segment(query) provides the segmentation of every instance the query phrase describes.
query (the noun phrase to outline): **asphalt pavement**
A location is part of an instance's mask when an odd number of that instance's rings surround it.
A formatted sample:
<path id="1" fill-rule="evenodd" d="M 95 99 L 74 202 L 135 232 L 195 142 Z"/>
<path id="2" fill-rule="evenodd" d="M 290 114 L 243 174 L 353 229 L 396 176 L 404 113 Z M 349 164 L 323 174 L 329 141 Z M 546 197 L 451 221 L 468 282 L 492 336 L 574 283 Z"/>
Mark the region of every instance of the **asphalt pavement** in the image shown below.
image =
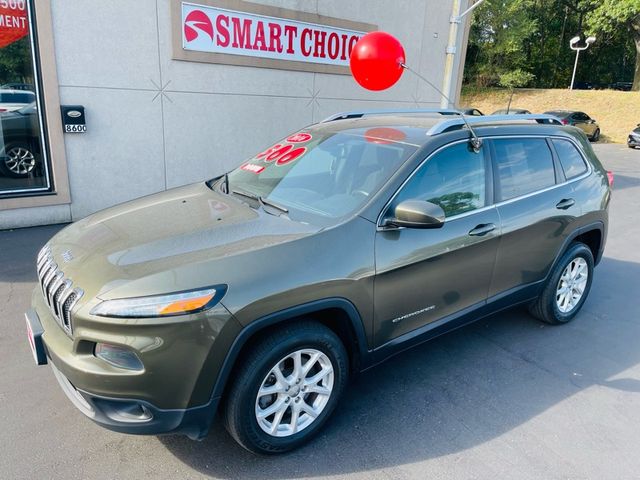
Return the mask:
<path id="1" fill-rule="evenodd" d="M 459 330 L 411 350 L 360 376 L 351 386 L 332 419 L 317 439 L 300 450 L 277 457 L 256 457 L 235 444 L 217 421 L 206 440 L 197 443 L 181 436 L 146 437 L 128 436 L 101 429 L 76 410 L 61 391 L 49 367 L 35 367 L 27 344 L 23 316 L 35 284 L 34 259 L 38 250 L 61 226 L 42 227 L 0 232 L 0 479 L 227 478 L 289 479 L 293 478 L 404 479 L 640 479 L 640 309 L 640 153 L 619 145 L 596 145 L 603 164 L 616 175 L 610 214 L 610 231 L 604 259 L 597 268 L 590 296 L 575 322 L 557 328 L 539 323 L 521 309 L 508 311 Z"/>

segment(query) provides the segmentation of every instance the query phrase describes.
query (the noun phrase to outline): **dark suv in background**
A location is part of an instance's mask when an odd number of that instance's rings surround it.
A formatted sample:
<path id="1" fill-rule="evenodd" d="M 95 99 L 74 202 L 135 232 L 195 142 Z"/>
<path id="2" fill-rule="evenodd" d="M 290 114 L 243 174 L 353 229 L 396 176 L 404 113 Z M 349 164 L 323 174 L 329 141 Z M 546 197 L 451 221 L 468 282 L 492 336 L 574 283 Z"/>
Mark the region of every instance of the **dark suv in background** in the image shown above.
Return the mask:
<path id="1" fill-rule="evenodd" d="M 26 316 L 31 346 L 38 364 L 50 363 L 63 390 L 80 411 L 99 424 L 120 432 L 147 434 L 176 432 L 202 439 L 219 407 L 228 431 L 244 448 L 261 453 L 284 452 L 305 442 L 318 431 L 333 412 L 350 376 L 372 367 L 400 351 L 508 307 L 525 304 L 538 319 L 554 325 L 572 321 L 585 302 L 605 246 L 610 188 L 608 177 L 582 131 L 543 115 L 459 118 L 450 111 L 354 112 L 338 115 L 285 138 L 221 177 L 156 194 L 99 212 L 65 228 L 44 246 L 37 259 L 39 283 Z"/>

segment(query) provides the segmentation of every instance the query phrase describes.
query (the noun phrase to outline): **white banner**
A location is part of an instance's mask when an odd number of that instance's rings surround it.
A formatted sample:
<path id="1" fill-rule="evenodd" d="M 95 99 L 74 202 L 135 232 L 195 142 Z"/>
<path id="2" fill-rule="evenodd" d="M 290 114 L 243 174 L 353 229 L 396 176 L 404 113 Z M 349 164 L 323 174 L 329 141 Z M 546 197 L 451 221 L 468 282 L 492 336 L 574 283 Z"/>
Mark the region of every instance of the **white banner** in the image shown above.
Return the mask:
<path id="1" fill-rule="evenodd" d="M 182 2 L 182 47 L 186 50 L 237 55 L 331 65 L 348 66 L 350 52 L 356 42 L 365 32 L 354 31 L 330 26 L 225 9 L 198 5 Z"/>

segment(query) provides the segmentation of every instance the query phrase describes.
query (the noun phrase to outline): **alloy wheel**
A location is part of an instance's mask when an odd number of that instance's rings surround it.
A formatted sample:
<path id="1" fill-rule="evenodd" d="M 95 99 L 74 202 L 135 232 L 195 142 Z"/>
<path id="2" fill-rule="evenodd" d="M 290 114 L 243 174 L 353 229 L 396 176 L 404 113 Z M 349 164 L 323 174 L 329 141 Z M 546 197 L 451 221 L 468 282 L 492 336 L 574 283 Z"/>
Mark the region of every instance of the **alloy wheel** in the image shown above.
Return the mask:
<path id="1" fill-rule="evenodd" d="M 258 424 L 263 431 L 272 436 L 279 437 L 287 437 L 295 434 L 310 426 L 318 417 L 326 406 L 332 394 L 334 383 L 334 371 L 333 366 L 328 356 L 319 350 L 307 348 L 290 353 L 273 366 L 260 385 L 255 404 L 255 416 Z"/>
<path id="2" fill-rule="evenodd" d="M 586 260 L 581 257 L 576 257 L 566 266 L 559 280 L 556 291 L 556 304 L 560 312 L 565 313 L 571 312 L 579 303 L 583 295 L 587 285 L 589 272 Z"/>
<path id="3" fill-rule="evenodd" d="M 31 172 L 35 167 L 35 158 L 32 152 L 28 149 L 20 146 L 17 146 L 10 149 L 6 152 L 5 165 L 8 170 L 17 175 L 25 175 Z"/>

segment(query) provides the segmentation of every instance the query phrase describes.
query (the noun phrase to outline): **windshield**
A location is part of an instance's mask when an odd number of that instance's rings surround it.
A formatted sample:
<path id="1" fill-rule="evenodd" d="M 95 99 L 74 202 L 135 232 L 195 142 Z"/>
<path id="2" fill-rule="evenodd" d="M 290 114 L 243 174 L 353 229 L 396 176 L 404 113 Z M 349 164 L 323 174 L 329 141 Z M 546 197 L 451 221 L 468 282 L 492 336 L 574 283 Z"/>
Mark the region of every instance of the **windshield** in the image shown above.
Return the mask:
<path id="1" fill-rule="evenodd" d="M 322 225 L 334 223 L 336 219 L 348 216 L 363 206 L 391 176 L 405 160 L 417 150 L 416 146 L 389 140 L 389 132 L 385 128 L 385 139 L 370 133 L 373 129 L 363 132 L 352 130 L 341 132 L 300 132 L 289 137 L 253 157 L 228 175 L 229 191 L 257 196 L 286 208 L 291 219 Z"/>

